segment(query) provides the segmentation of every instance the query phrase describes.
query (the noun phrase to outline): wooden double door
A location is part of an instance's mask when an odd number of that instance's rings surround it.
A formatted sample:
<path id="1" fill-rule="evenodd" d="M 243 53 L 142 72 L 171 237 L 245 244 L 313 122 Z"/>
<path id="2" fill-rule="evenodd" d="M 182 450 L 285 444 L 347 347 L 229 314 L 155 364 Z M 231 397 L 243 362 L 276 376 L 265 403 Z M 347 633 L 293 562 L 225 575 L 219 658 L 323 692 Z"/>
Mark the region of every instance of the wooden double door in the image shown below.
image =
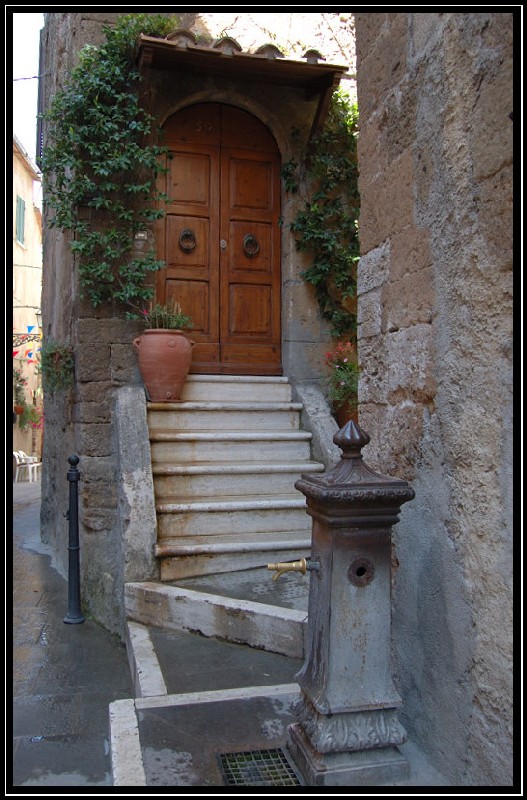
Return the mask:
<path id="1" fill-rule="evenodd" d="M 201 103 L 181 110 L 168 119 L 164 127 L 168 149 L 166 182 L 167 206 L 159 237 L 160 255 L 167 267 L 158 274 L 157 299 L 162 302 L 173 296 L 193 319 L 192 337 L 195 341 L 191 372 L 206 373 L 280 375 L 281 369 L 280 171 L 280 158 L 277 145 L 269 130 L 254 116 L 233 106 L 217 103 Z"/>

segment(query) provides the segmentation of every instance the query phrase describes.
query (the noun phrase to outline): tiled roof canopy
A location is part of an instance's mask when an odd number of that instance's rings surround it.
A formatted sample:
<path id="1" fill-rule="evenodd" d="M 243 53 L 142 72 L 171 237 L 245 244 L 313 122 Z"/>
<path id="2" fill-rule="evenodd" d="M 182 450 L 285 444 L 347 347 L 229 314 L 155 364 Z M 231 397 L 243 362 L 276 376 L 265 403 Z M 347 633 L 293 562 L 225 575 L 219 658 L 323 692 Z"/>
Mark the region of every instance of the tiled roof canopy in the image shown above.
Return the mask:
<path id="1" fill-rule="evenodd" d="M 230 37 L 224 37 L 209 45 L 199 43 L 191 31 L 179 29 L 162 39 L 141 34 L 138 41 L 137 60 L 140 69 L 147 67 L 154 69 L 171 70 L 181 67 L 195 74 L 219 76 L 247 81 L 256 81 L 271 84 L 304 88 L 306 100 L 319 95 L 319 101 L 310 136 L 315 135 L 322 126 L 333 91 L 338 85 L 343 74 L 347 71 L 347 67 L 318 63 L 323 57 L 315 50 L 306 51 L 305 61 L 287 60 L 274 44 L 265 44 L 253 52 L 244 52 L 238 42 Z"/>

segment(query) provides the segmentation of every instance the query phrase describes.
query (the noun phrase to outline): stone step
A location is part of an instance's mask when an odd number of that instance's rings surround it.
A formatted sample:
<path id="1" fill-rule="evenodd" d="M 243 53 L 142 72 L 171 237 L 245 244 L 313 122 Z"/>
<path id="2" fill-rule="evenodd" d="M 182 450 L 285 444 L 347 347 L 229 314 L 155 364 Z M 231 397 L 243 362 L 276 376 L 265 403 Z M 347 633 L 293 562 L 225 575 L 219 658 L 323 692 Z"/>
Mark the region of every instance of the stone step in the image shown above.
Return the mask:
<path id="1" fill-rule="evenodd" d="M 301 474 L 324 471 L 324 465 L 313 461 L 286 463 L 269 462 L 252 463 L 246 462 L 202 462 L 154 465 L 153 470 L 156 501 L 175 494 L 184 495 L 191 499 L 201 498 L 205 493 L 211 496 L 220 496 L 231 493 L 235 489 L 237 495 L 265 495 L 269 497 L 273 495 L 293 492 L 295 481 L 299 479 Z"/>
<path id="2" fill-rule="evenodd" d="M 181 400 L 193 402 L 206 401 L 226 401 L 237 402 L 241 400 L 246 401 L 258 401 L 291 402 L 291 386 L 286 377 L 252 376 L 204 375 L 189 375 L 182 391 Z"/>
<path id="3" fill-rule="evenodd" d="M 179 587 L 147 582 L 125 584 L 125 608 L 128 620 L 145 625 L 172 630 L 190 630 L 198 632 L 207 637 L 218 637 L 225 641 L 244 643 L 256 648 L 281 653 L 297 658 L 303 657 L 306 620 L 306 612 L 242 599 L 236 599 Z"/>
<path id="4" fill-rule="evenodd" d="M 231 431 L 188 431 L 180 432 L 168 429 L 151 431 L 150 440 L 152 464 L 187 462 L 192 460 L 197 462 L 208 461 L 224 462 L 285 461 L 308 461 L 310 457 L 310 445 L 312 434 L 302 430 L 288 431 L 253 431 L 249 432 Z"/>
<path id="5" fill-rule="evenodd" d="M 242 497 L 236 496 L 206 497 L 190 502 L 185 498 L 172 496 L 156 503 L 158 523 L 158 543 L 161 544 L 164 539 L 176 536 L 196 536 L 215 534 L 233 534 L 239 536 L 241 543 L 252 533 L 306 529 L 306 507 L 305 498 L 299 491 L 292 494 L 285 494 L 265 499 L 259 495 Z"/>
<path id="6" fill-rule="evenodd" d="M 199 555 L 239 552 L 250 552 L 258 549 L 276 552 L 286 549 L 305 548 L 309 549 L 311 540 L 311 531 L 307 526 L 303 529 L 284 531 L 259 532 L 250 534 L 241 542 L 238 536 L 231 534 L 204 534 L 199 537 L 199 542 L 193 537 L 176 537 L 164 539 L 154 547 L 157 556 L 186 556 L 195 553 Z"/>
<path id="7" fill-rule="evenodd" d="M 297 560 L 303 557 L 309 558 L 311 543 L 311 531 L 306 529 L 276 532 L 245 533 L 243 540 L 230 534 L 202 535 L 197 545 L 195 538 L 176 538 L 163 540 L 156 545 L 156 555 L 160 560 L 162 581 L 176 580 L 189 577 L 214 574 L 265 567 L 271 562 Z"/>
<path id="8" fill-rule="evenodd" d="M 299 429 L 299 413 L 302 408 L 301 403 L 245 402 L 241 403 L 213 402 L 149 403 L 147 405 L 148 424 L 151 432 L 169 428 L 175 431 L 211 431 L 228 430 L 235 431 L 266 430 L 271 431 Z"/>

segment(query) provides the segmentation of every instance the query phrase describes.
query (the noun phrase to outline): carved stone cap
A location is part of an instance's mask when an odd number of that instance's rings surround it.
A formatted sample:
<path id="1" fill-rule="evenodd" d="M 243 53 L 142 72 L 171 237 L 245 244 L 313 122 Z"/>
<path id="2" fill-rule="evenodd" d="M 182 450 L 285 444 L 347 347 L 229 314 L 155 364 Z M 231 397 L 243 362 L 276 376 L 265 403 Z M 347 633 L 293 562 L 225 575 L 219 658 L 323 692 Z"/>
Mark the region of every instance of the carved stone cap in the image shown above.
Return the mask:
<path id="1" fill-rule="evenodd" d="M 398 521 L 398 515 L 402 504 L 414 498 L 415 493 L 406 480 L 385 476 L 376 472 L 364 463 L 361 451 L 371 438 L 351 419 L 335 434 L 333 441 L 342 451 L 341 459 L 332 470 L 322 475 L 302 475 L 294 486 L 306 496 L 309 514 L 317 511 L 325 517 L 335 516 L 342 518 L 340 524 L 361 525 L 391 525 Z"/>

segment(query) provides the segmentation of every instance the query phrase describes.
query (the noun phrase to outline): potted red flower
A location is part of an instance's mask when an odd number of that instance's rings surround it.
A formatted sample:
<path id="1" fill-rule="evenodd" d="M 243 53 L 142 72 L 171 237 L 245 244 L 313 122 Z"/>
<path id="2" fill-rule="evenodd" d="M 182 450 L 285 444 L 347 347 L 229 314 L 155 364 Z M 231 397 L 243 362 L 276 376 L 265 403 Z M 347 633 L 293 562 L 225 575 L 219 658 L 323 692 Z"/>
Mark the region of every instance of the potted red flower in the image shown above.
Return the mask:
<path id="1" fill-rule="evenodd" d="M 355 345 L 349 342 L 339 342 L 333 350 L 326 353 L 325 364 L 329 368 L 328 387 L 328 394 L 337 424 L 341 427 L 351 419 L 358 421 L 358 389 L 359 369 Z"/>

